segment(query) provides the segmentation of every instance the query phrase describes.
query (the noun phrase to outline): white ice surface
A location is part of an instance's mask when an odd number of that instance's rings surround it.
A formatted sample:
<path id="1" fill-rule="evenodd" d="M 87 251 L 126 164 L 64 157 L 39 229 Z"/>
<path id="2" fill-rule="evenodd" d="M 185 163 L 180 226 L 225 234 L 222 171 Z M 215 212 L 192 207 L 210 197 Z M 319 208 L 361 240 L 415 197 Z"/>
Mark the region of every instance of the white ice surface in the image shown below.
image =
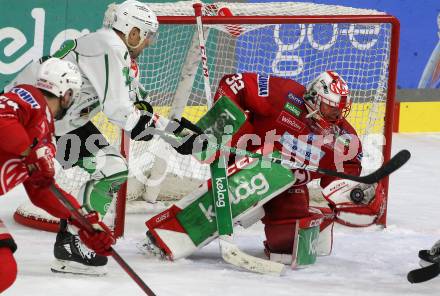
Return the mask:
<path id="1" fill-rule="evenodd" d="M 221 261 L 216 240 L 190 258 L 176 262 L 163 262 L 153 258 L 147 258 L 139 253 L 134 244 L 143 237 L 145 230 L 144 221 L 146 217 L 135 215 L 128 218 L 128 227 L 125 239 L 118 241 L 115 248 L 138 273 L 157 295 L 223 295 L 275 296 L 342 295 L 440 295 L 440 278 L 421 284 L 412 285 L 406 281 L 406 272 L 418 266 L 417 253 L 419 249 L 429 248 L 440 236 L 440 134 L 406 135 L 394 135 L 393 152 L 406 148 L 412 152 L 412 158 L 406 166 L 391 176 L 388 216 L 388 227 L 384 230 L 374 227 L 359 229 L 336 227 L 333 254 L 327 257 L 319 257 L 317 263 L 310 268 L 294 271 L 289 269 L 285 276 L 279 278 L 240 271 Z M 110 258 L 108 275 L 103 277 L 91 277 L 53 274 L 50 270 L 50 264 L 53 259 L 52 250 L 56 234 L 29 229 L 14 222 L 12 216 L 15 209 L 27 197 L 21 187 L 0 198 L 0 215 L 13 235 L 19 248 L 15 254 L 19 267 L 19 274 L 16 283 L 2 295 L 30 295 L 79 296 L 98 295 L 102 296 L 121 295 L 128 296 L 144 294 L 132 280 Z M 239 229 L 235 239 L 241 249 L 251 254 L 263 257 L 262 243 L 263 229 L 260 223 L 247 230 Z"/>

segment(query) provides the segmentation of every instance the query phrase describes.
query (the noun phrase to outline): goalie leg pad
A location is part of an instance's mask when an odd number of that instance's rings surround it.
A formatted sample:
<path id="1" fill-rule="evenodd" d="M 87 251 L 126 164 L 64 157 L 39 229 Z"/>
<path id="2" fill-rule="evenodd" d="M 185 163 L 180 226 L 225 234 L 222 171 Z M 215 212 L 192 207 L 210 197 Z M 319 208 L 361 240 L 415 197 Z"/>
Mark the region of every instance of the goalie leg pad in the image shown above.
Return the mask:
<path id="1" fill-rule="evenodd" d="M 303 218 L 278 221 L 277 227 L 271 230 L 278 230 L 281 238 L 277 243 L 286 242 L 285 236 L 286 232 L 292 235 L 289 241 L 291 249 L 288 251 L 283 247 L 281 252 L 272 250 L 266 240 L 265 243 L 265 252 L 271 261 L 274 261 L 285 264 L 291 264 L 295 267 L 302 267 L 316 263 L 315 262 L 318 254 L 319 234 L 319 228 L 322 223 L 324 216 L 320 211 L 311 207 L 308 216 Z M 275 234 L 272 234 L 271 239 L 274 239 Z"/>
<path id="2" fill-rule="evenodd" d="M 167 257 L 175 260 L 189 255 L 199 248 L 205 245 L 218 236 L 217 229 L 215 211 L 210 183 L 210 181 L 196 191 L 184 198 L 169 209 L 157 215 L 146 222 L 147 227 L 161 249 L 163 249 Z M 295 178 L 291 171 L 274 163 L 270 168 L 262 168 L 257 165 L 245 170 L 231 171 L 231 167 L 227 170 L 231 172 L 228 178 L 231 202 L 231 210 L 234 224 L 242 221 L 249 212 L 251 216 L 257 212 L 255 208 L 260 207 L 273 198 L 292 186 L 295 182 Z"/>
<path id="3" fill-rule="evenodd" d="M 319 210 L 323 215 L 323 220 L 320 226 L 320 230 L 319 237 L 316 248 L 316 252 L 318 256 L 327 256 L 331 254 L 333 245 L 333 231 L 335 220 L 335 214 L 333 210 L 329 208 L 325 207 L 314 207 L 314 209 Z"/>
<path id="4" fill-rule="evenodd" d="M 148 245 L 152 243 L 162 250 L 167 259 L 174 260 L 188 256 L 198 249 L 176 217 L 178 213 L 183 212 L 180 208 L 174 205 L 168 209 L 152 218 L 145 223 L 149 231 L 147 238 L 146 246 L 153 254 L 157 255 L 157 254 L 153 247 L 148 247 Z"/>

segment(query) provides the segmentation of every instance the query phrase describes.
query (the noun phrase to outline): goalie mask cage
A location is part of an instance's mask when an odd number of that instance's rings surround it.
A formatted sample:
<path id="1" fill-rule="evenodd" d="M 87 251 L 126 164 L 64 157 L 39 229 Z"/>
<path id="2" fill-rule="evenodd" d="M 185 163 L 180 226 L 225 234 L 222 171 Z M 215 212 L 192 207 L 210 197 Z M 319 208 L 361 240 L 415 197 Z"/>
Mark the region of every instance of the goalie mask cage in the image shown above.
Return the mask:
<path id="1" fill-rule="evenodd" d="M 390 158 L 399 35 L 399 23 L 396 18 L 377 11 L 321 4 L 286 2 L 271 2 L 262 4 L 242 3 L 219 3 L 203 5 L 203 21 L 211 89 L 213 95 L 222 76 L 226 74 L 241 72 L 255 72 L 291 78 L 306 85 L 323 71 L 334 70 L 346 80 L 352 93 L 353 105 L 348 119 L 358 132 L 364 149 L 362 175 L 377 168 Z M 160 24 L 158 38 L 138 59 L 140 74 L 140 81 L 147 91 L 155 111 L 170 118 L 179 118 L 183 116 L 194 122 L 207 111 L 196 23 L 192 2 L 150 3 L 150 7 L 156 12 Z M 129 142 L 129 165 L 130 175 L 127 192 L 122 188 L 118 195 L 127 197 L 127 208 L 131 208 L 134 200 L 177 200 L 196 188 L 209 177 L 209 167 L 200 164 L 190 156 L 180 156 L 167 144 L 155 137 L 151 142 Z M 61 171 L 56 180 L 66 189 L 75 192 L 89 176 L 77 168 L 75 172 Z M 105 120 L 102 114 L 93 120 L 114 145 L 121 145 L 120 131 Z M 123 234 L 124 202 L 116 215 L 115 233 L 119 236 Z M 384 213 L 376 223 L 386 225 L 386 202 L 385 198 Z M 385 177 L 381 194 L 388 195 L 388 178 Z M 317 182 L 310 184 L 312 195 L 319 195 Z"/>

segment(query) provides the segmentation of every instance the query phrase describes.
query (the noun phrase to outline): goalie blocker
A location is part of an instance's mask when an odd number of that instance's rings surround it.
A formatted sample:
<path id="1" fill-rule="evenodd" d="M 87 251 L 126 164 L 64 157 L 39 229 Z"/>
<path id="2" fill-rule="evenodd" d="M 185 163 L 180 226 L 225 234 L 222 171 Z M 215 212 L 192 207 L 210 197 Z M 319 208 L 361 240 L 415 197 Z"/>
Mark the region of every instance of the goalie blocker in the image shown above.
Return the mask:
<path id="1" fill-rule="evenodd" d="M 215 214 L 212 196 L 212 184 L 210 180 L 197 190 L 176 203 L 171 207 L 148 220 L 146 224 L 148 230 L 146 239 L 140 247 L 144 251 L 161 255 L 171 260 L 176 260 L 188 256 L 218 237 Z M 269 167 L 260 165 L 261 160 L 245 157 L 228 167 L 227 171 L 231 202 L 231 208 L 234 225 L 239 224 L 246 228 L 260 220 L 264 215 L 263 205 L 295 184 L 296 178 L 291 171 L 278 164 L 273 164 Z M 324 216 L 319 209 L 310 209 L 309 216 L 299 219 L 297 224 L 298 230 L 292 229 L 292 242 L 296 242 L 292 255 L 292 249 L 286 254 L 276 254 L 268 251 L 267 254 L 271 260 L 287 264 L 294 262 L 296 266 L 302 266 L 314 263 L 317 254 L 325 255 L 331 252 L 332 239 L 333 217 L 329 211 Z"/>

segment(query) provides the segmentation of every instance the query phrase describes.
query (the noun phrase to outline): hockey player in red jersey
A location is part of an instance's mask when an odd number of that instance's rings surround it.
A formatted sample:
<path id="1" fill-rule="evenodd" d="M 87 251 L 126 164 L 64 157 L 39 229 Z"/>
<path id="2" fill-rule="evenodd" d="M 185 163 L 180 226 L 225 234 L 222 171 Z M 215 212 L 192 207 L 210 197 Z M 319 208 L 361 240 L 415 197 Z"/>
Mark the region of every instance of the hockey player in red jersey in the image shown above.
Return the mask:
<path id="1" fill-rule="evenodd" d="M 107 251 L 114 241 L 111 233 L 105 225 L 99 222 L 93 223 L 99 231 L 94 234 L 89 234 L 72 220 L 69 212 L 49 189 L 49 185 L 53 183 L 55 172 L 53 160 L 55 153 L 55 147 L 53 142 L 54 126 L 54 118 L 59 118 L 70 105 L 78 94 L 82 81 L 78 68 L 72 63 L 53 58 L 46 61 L 40 69 L 35 86 L 29 85 L 17 85 L 10 92 L 0 95 L 0 195 L 4 195 L 13 188 L 22 183 L 29 197 L 34 204 L 59 218 L 70 219 L 71 224 L 79 228 L 79 235 L 86 245 L 100 254 L 109 255 Z M 15 261 L 11 254 L 16 250 L 16 246 L 12 238 L 0 220 L 0 282 L 0 293 L 14 282 L 17 270 Z M 58 188 L 78 209 L 80 206 L 74 197 Z M 86 217 L 91 221 L 96 221 L 97 213 L 89 213 Z"/>
<path id="2" fill-rule="evenodd" d="M 256 134 L 263 142 L 268 140 L 267 135 L 273 130 L 278 137 L 274 140 L 274 149 L 279 151 L 297 161 L 339 171 L 358 176 L 361 172 L 362 146 L 356 132 L 346 119 L 351 107 L 351 98 L 347 83 L 334 71 L 325 71 L 306 87 L 293 80 L 277 77 L 252 73 L 236 74 L 224 76 L 213 100 L 217 100 L 224 95 L 228 97 L 249 114 L 249 120 L 233 138 L 232 145 L 242 149 L 253 150 L 258 146 L 241 141 L 244 134 Z M 296 170 L 297 181 L 291 188 L 272 199 L 264 205 L 265 216 L 262 220 L 265 226 L 266 239 L 265 243 L 266 251 L 271 257 L 280 258 L 277 254 L 290 254 L 292 250 L 294 225 L 295 221 L 310 216 L 309 207 L 309 193 L 306 184 L 315 179 L 320 178 L 320 185 L 338 221 L 346 225 L 363 226 L 356 224 L 363 219 L 347 219 L 341 218 L 346 213 L 356 216 L 367 216 L 367 219 L 376 219 L 376 213 L 379 209 L 375 203 L 372 208 L 363 204 L 354 204 L 349 198 L 349 193 L 355 188 L 361 188 L 368 203 L 374 195 L 375 186 L 369 186 L 346 180 L 336 180 L 336 178 L 303 171 Z M 369 225 L 375 220 L 369 220 Z M 328 213 L 326 209 L 320 209 Z"/>
<path id="3" fill-rule="evenodd" d="M 220 82 L 214 100 L 226 96 L 247 114 L 247 121 L 233 137 L 230 145 L 251 151 L 264 147 L 263 152 L 270 150 L 280 151 L 284 157 L 298 162 L 340 171 L 354 175 L 359 175 L 361 171 L 362 147 L 355 130 L 346 119 L 351 107 L 351 99 L 348 85 L 335 71 L 325 71 L 305 87 L 294 80 L 255 73 L 237 73 L 224 76 Z M 304 225 L 307 221 L 323 219 L 320 228 L 323 248 L 318 253 L 329 254 L 332 246 L 332 230 L 334 220 L 346 225 L 359 226 L 370 225 L 375 222 L 380 214 L 381 198 L 375 198 L 377 185 L 372 186 L 326 176 L 302 170 L 293 170 L 296 182 L 283 191 L 253 207 L 262 207 L 264 211 L 249 210 L 255 216 L 242 219 L 255 222 L 261 217 L 265 228 L 265 250 L 270 259 L 288 264 L 292 263 L 292 253 L 295 237 L 295 224 Z M 184 245 L 182 233 L 189 232 L 189 227 L 185 225 L 182 212 L 190 202 L 180 202 L 176 207 L 159 214 L 146 222 L 148 229 L 147 238 L 143 245 L 144 249 L 175 259 L 188 255 L 211 240 L 215 234 L 208 238 L 204 237 L 200 244 L 194 242 L 194 235 L 190 236 L 191 242 Z M 329 208 L 320 208 L 322 214 L 316 214 L 316 210 L 309 208 L 309 194 L 307 183 L 319 177 L 323 194 L 329 204 Z M 270 187 L 271 183 L 265 184 L 260 176 L 259 186 L 255 181 L 246 187 L 248 192 L 256 192 L 255 187 Z M 358 199 L 351 197 L 353 190 L 359 190 Z M 206 217 L 210 218 L 210 210 L 203 210 Z M 244 218 L 248 213 L 242 213 L 236 217 Z M 234 165 L 234 160 L 230 158 L 230 165 Z M 170 234 L 173 230 L 180 235 Z"/>

